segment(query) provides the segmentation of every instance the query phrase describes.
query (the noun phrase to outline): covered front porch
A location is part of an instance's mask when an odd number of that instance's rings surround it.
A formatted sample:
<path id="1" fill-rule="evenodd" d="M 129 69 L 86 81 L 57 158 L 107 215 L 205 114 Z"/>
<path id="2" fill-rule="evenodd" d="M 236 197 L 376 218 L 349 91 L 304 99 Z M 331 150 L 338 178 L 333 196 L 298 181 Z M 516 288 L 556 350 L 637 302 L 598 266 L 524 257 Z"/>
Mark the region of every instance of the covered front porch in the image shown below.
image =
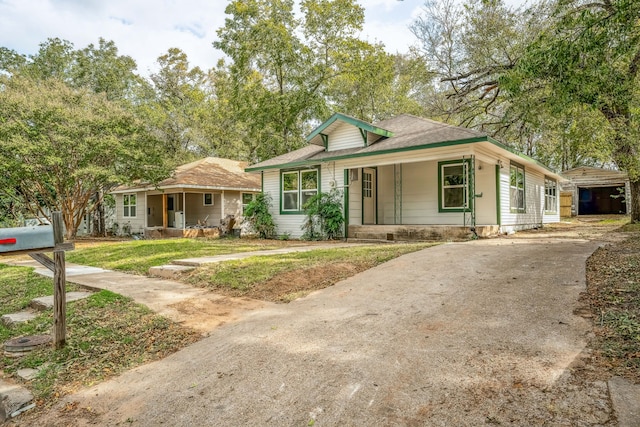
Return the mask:
<path id="1" fill-rule="evenodd" d="M 479 159 L 473 155 L 460 156 L 395 164 L 350 168 L 345 171 L 347 214 L 347 235 L 348 239 L 371 240 L 454 240 L 476 235 L 481 237 L 499 233 L 499 220 L 497 180 L 499 169 L 494 159 Z"/>
<path id="2" fill-rule="evenodd" d="M 218 237 L 220 221 L 224 216 L 224 191 L 206 191 L 198 192 L 191 189 L 177 189 L 172 191 L 168 190 L 164 192 L 146 192 L 146 202 L 147 210 L 146 214 L 145 235 L 149 237 Z"/>

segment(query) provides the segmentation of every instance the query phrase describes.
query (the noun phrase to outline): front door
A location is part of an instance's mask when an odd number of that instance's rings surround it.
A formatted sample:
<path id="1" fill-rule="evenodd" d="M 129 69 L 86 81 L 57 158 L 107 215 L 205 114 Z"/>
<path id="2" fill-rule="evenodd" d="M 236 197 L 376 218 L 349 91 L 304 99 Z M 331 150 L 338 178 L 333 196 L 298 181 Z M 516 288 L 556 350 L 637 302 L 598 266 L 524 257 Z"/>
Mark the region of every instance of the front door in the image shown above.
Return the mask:
<path id="1" fill-rule="evenodd" d="M 362 188 L 363 210 L 363 225 L 372 225 L 377 223 L 376 206 L 377 208 L 376 197 L 376 169 L 370 168 L 363 168 L 362 173 Z"/>

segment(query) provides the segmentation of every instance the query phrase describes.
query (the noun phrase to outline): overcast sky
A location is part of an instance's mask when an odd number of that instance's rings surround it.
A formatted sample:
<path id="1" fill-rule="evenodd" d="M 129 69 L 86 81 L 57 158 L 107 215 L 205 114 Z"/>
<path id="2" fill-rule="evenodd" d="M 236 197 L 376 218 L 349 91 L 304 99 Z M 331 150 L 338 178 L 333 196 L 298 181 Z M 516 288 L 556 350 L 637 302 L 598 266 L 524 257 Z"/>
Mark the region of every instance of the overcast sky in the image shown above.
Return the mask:
<path id="1" fill-rule="evenodd" d="M 40 44 L 48 38 L 58 37 L 72 42 L 77 50 L 91 43 L 97 46 L 99 37 L 114 41 L 120 53 L 134 58 L 138 65 L 138 71 L 143 74 L 155 69 L 155 60 L 173 46 L 186 52 L 191 65 L 197 65 L 204 69 L 212 68 L 222 55 L 211 46 L 216 37 L 216 30 L 224 24 L 226 0 L 0 0 L 0 45 L 28 55 L 36 53 Z M 390 53 L 405 52 L 416 39 L 407 28 L 423 6 L 425 0 L 359 0 L 366 10 L 365 25 L 361 37 L 372 42 L 382 42 Z M 522 0 L 508 0 L 516 3 Z"/>

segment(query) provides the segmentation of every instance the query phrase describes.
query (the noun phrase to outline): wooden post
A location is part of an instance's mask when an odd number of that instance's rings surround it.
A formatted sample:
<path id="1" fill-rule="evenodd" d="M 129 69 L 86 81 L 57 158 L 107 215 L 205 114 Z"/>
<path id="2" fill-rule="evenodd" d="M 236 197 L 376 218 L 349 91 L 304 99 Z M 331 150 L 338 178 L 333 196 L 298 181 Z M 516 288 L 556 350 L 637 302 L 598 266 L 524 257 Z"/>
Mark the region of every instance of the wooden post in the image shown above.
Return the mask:
<path id="1" fill-rule="evenodd" d="M 168 214 L 167 210 L 168 206 L 168 196 L 165 192 L 162 195 L 162 205 L 163 225 L 163 229 L 166 229 L 168 226 Z"/>
<path id="2" fill-rule="evenodd" d="M 54 314 L 53 337 L 54 344 L 56 349 L 61 349 L 65 346 L 66 338 L 66 291 L 65 293 L 66 277 L 65 251 L 54 251 L 54 262 L 55 266 L 54 273 L 54 306 L 53 310 Z M 64 237 L 62 214 L 61 212 L 52 212 L 52 221 L 54 236 L 54 244 L 57 245 L 63 243 Z"/>

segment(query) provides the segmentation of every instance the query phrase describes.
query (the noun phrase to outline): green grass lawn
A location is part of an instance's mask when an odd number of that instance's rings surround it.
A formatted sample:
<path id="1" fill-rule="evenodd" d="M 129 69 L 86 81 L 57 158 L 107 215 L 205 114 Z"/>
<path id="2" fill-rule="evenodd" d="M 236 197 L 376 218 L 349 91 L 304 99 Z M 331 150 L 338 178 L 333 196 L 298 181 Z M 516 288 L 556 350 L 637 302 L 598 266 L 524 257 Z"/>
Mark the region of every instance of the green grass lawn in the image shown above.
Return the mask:
<path id="1" fill-rule="evenodd" d="M 176 324 L 125 297 L 106 291 L 100 291 L 85 299 L 67 304 L 67 334 L 66 347 L 57 351 L 50 345 L 19 358 L 11 358 L 4 355 L 0 356 L 0 369 L 10 376 L 21 368 L 41 368 L 39 375 L 25 384 L 33 393 L 38 404 L 42 407 L 81 386 L 90 385 L 134 367 L 163 357 L 199 339 L 201 334 Z M 53 295 L 53 280 L 36 275 L 31 268 L 0 265 L 0 315 L 11 313 L 24 309 L 32 298 Z M 0 326 L 0 342 L 23 336 L 52 334 L 53 314 L 52 309 L 40 313 L 34 320 L 12 327 Z M 76 290 L 75 285 L 68 285 L 67 290 Z"/>
<path id="2" fill-rule="evenodd" d="M 409 244 L 384 244 L 323 249 L 272 256 L 259 256 L 202 266 L 183 278 L 185 282 L 235 296 L 245 296 L 279 302 L 287 302 L 298 297 L 306 295 L 310 291 L 330 286 L 338 281 L 402 255 L 435 245 L 433 243 L 413 243 Z M 274 280 L 283 275 L 294 276 L 294 280 L 285 280 L 274 284 Z M 292 287 L 287 284 L 292 281 L 299 286 Z"/>
<path id="3" fill-rule="evenodd" d="M 274 240 L 242 239 L 182 239 L 146 240 L 101 244 L 89 247 L 79 247 L 73 251 L 67 252 L 66 258 L 69 262 L 138 274 L 146 274 L 150 267 L 163 265 L 168 263 L 172 260 L 260 250 L 275 249 L 288 243 Z"/>

